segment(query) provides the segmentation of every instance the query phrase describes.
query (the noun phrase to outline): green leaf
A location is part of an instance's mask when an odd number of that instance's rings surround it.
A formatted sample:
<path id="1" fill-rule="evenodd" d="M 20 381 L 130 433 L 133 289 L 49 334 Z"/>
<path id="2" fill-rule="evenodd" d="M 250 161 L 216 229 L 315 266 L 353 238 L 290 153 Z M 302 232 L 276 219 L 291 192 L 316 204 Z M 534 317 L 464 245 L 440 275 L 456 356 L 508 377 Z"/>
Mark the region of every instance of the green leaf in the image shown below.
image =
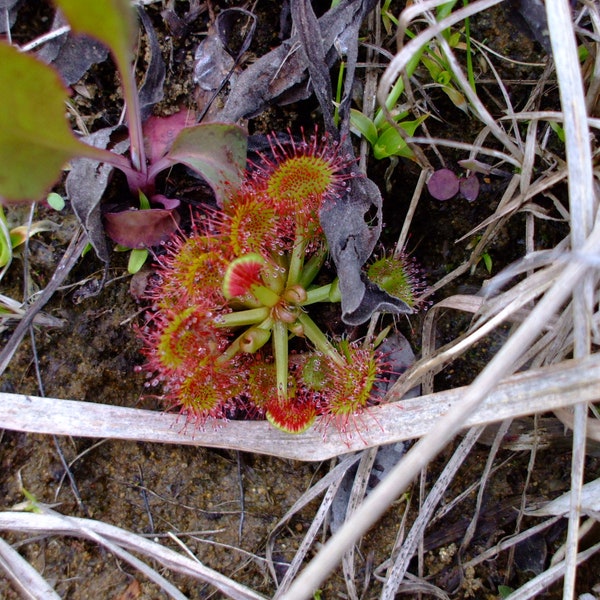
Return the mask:
<path id="1" fill-rule="evenodd" d="M 399 77 L 386 99 L 385 104 L 387 108 L 391 111 L 398 101 L 404 90 L 404 81 L 402 77 Z M 405 70 L 406 74 L 409 78 L 412 77 L 421 61 L 422 54 L 427 47 L 426 43 L 425 45 L 412 55 L 406 66 Z M 380 108 L 375 115 L 374 124 L 379 128 L 386 122 L 386 118 L 382 109 Z"/>
<path id="2" fill-rule="evenodd" d="M 385 0 L 381 8 L 381 16 L 383 24 L 387 34 L 390 35 L 392 34 L 392 24 L 398 27 L 399 23 L 398 19 L 394 16 L 390 9 L 391 0 Z"/>
<path id="3" fill-rule="evenodd" d="M 410 115 L 410 111 L 402 111 L 397 113 L 393 112 L 392 114 L 392 118 L 395 123 L 399 124 Z M 386 120 L 378 129 L 378 138 L 386 131 L 391 128 L 394 129 L 394 126 L 390 122 Z"/>
<path id="4" fill-rule="evenodd" d="M 63 210 L 65 206 L 65 202 L 64 198 L 57 193 L 53 192 L 47 195 L 46 201 L 50 207 L 57 211 Z"/>
<path id="5" fill-rule="evenodd" d="M 440 21 L 449 15 L 456 4 L 458 0 L 452 0 L 448 2 L 440 5 L 436 9 L 436 20 Z"/>
<path id="6" fill-rule="evenodd" d="M 30 237 L 38 233 L 50 231 L 55 231 L 58 227 L 54 222 L 47 220 L 43 220 L 32 223 L 31 226 L 23 225 L 11 229 L 10 234 L 11 245 L 13 249 L 24 243 Z"/>
<path id="7" fill-rule="evenodd" d="M 484 252 L 481 257 L 485 266 L 486 270 L 491 274 L 493 266 L 493 262 L 491 257 L 489 253 L 485 252 Z"/>
<path id="8" fill-rule="evenodd" d="M 10 263 L 12 259 L 12 247 L 10 235 L 6 218 L 2 207 L 0 204 L 0 268 L 4 267 Z"/>
<path id="9" fill-rule="evenodd" d="M 92 36 L 104 44 L 110 49 L 120 75 L 124 98 L 126 103 L 131 145 L 131 157 L 134 168 L 144 172 L 145 164 L 141 119 L 138 94 L 132 67 L 134 42 L 137 29 L 137 21 L 130 0 L 94 0 L 90 2 L 81 2 L 81 0 L 56 0 L 57 4 L 64 14 L 74 31 Z"/>
<path id="10" fill-rule="evenodd" d="M 446 70 L 441 70 L 443 71 L 440 71 L 436 79 L 437 83 L 441 84 L 443 86 L 447 86 L 451 81 L 452 80 L 452 76 L 450 72 Z"/>
<path id="11" fill-rule="evenodd" d="M 412 150 L 408 147 L 404 139 L 396 129 L 390 127 L 381 134 L 373 148 L 374 155 L 376 159 L 381 159 L 393 156 L 399 156 L 407 158 L 411 158 L 413 154 Z M 425 115 L 413 121 L 405 121 L 398 124 L 406 132 L 408 136 L 412 136 L 419 125 L 426 119 L 428 115 Z"/>
<path id="12" fill-rule="evenodd" d="M 373 148 L 374 157 L 379 160 L 395 155 L 409 158 L 413 156 L 413 152 L 408 146 L 403 138 L 396 129 L 390 127 L 384 131 L 377 141 Z"/>
<path id="13" fill-rule="evenodd" d="M 148 210 L 151 208 L 149 199 L 146 195 L 142 190 L 138 190 L 140 209 L 143 210 Z"/>
<path id="14" fill-rule="evenodd" d="M 133 275 L 139 271 L 143 266 L 149 254 L 148 250 L 144 248 L 145 249 L 135 249 L 131 250 L 131 252 L 128 263 L 128 272 Z"/>
<path id="15" fill-rule="evenodd" d="M 7 201 L 34 201 L 46 196 L 47 191 L 58 178 L 63 167 L 74 156 L 86 154 L 86 146 L 76 140 L 65 117 L 65 102 L 68 94 L 59 77 L 51 68 L 29 55 L 25 54 L 6 44 L 0 42 L 0 152 L 0 197 Z"/>
<path id="16" fill-rule="evenodd" d="M 40 507 L 39 508 L 39 503 L 35 495 L 30 492 L 23 487 L 20 488 L 27 501 L 26 505 L 21 509 L 23 510 L 35 513 L 41 513 L 42 511 Z"/>
<path id="17" fill-rule="evenodd" d="M 460 31 L 456 31 L 450 35 L 448 42 L 451 48 L 456 48 L 458 45 L 460 41 L 461 35 Z"/>
<path id="18" fill-rule="evenodd" d="M 437 61 L 427 57 L 423 56 L 421 60 L 426 67 L 429 72 L 432 79 L 437 82 L 440 75 L 443 71 L 442 67 Z"/>
<path id="19" fill-rule="evenodd" d="M 236 188 L 240 186 L 246 163 L 247 141 L 246 135 L 242 128 L 235 125 L 216 123 L 209 123 L 183 129 L 174 141 L 165 158 L 172 164 L 181 163 L 186 165 L 204 177 L 215 193 L 218 202 L 221 206 Z"/>
<path id="20" fill-rule="evenodd" d="M 552 130 L 556 133 L 561 142 L 565 143 L 565 135 L 564 128 L 556 122 L 553 121 L 549 121 L 549 125 Z"/>
<path id="21" fill-rule="evenodd" d="M 366 138 L 372 146 L 376 143 L 378 135 L 377 129 L 373 121 L 361 112 L 356 109 L 351 109 L 350 114 L 350 118 L 351 126 L 360 134 Z"/>

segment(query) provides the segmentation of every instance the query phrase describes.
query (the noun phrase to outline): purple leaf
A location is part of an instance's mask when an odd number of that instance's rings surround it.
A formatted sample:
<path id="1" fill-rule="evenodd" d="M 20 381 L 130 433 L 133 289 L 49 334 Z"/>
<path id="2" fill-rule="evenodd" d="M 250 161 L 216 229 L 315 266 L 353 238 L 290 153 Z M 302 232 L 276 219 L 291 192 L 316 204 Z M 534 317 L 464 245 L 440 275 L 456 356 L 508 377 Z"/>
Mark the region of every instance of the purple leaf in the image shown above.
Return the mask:
<path id="1" fill-rule="evenodd" d="M 173 232 L 177 230 L 180 218 L 176 210 L 180 203 L 179 200 L 171 199 L 161 195 L 151 197 L 151 203 L 161 204 L 164 208 L 153 208 L 146 210 L 129 209 L 121 212 L 109 212 L 104 215 L 106 232 L 113 241 L 130 248 L 142 248 L 157 245 L 169 237 Z"/>
<path id="2" fill-rule="evenodd" d="M 186 110 L 183 110 L 167 117 L 150 116 L 144 123 L 143 128 L 146 145 L 146 152 L 149 159 L 150 163 L 155 163 L 167 153 L 175 139 L 181 130 L 194 124 L 194 114 Z"/>
<path id="3" fill-rule="evenodd" d="M 455 173 L 448 169 L 441 169 L 434 172 L 427 183 L 428 190 L 431 195 L 438 200 L 443 201 L 450 199 L 459 192 L 459 179 Z"/>
<path id="4" fill-rule="evenodd" d="M 472 202 L 477 199 L 480 190 L 480 186 L 478 178 L 475 174 L 471 174 L 471 175 L 465 178 L 460 180 L 459 186 L 461 195 L 470 202 Z"/>

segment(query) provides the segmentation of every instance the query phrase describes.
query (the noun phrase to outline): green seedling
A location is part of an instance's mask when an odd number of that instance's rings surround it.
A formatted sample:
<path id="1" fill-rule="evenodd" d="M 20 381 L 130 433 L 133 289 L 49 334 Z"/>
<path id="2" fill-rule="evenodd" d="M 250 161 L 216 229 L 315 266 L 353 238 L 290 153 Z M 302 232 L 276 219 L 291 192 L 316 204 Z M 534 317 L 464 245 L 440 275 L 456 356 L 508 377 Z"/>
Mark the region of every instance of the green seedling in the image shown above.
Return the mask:
<path id="1" fill-rule="evenodd" d="M 486 250 L 482 252 L 477 261 L 472 267 L 471 272 L 473 273 L 478 264 L 482 262 L 487 272 L 491 274 L 493 267 L 493 260 L 489 252 Z M 470 241 L 466 248 L 470 250 L 476 247 L 480 240 L 482 236 L 477 236 Z"/>
<path id="2" fill-rule="evenodd" d="M 47 204 L 52 208 L 58 212 L 65 208 L 65 201 L 63 197 L 57 193 L 51 192 L 46 199 Z"/>
<path id="3" fill-rule="evenodd" d="M 399 21 L 393 14 L 390 10 L 390 7 L 392 0 L 385 0 L 381 7 L 381 16 L 383 25 L 387 34 L 391 35 L 393 31 L 393 27 L 399 27 Z"/>
<path id="4" fill-rule="evenodd" d="M 413 159 L 413 153 L 404 138 L 413 136 L 417 128 L 429 115 L 424 115 L 415 120 L 408 119 L 409 112 L 399 110 L 398 103 L 405 89 L 404 80 L 401 76 L 391 90 L 384 104 L 391 115 L 396 127 L 389 124 L 384 109 L 379 109 L 372 120 L 357 109 L 351 110 L 351 122 L 354 132 L 363 136 L 371 144 L 375 158 L 380 159 L 396 156 Z M 430 42 L 412 57 L 405 70 L 408 78 L 414 75 L 419 65 L 423 65 L 436 85 L 440 87 L 456 106 L 462 110 L 468 110 L 466 99 L 455 84 L 452 70 L 442 53 L 434 42 Z M 472 87 L 475 87 L 472 63 L 469 22 L 465 20 L 465 43 L 461 42 L 462 32 L 446 30 L 442 33 L 452 48 L 464 47 L 467 53 L 467 74 Z M 386 0 L 381 10 L 384 27 L 388 34 L 392 33 L 393 25 L 397 26 L 398 22 L 389 10 L 391 0 Z M 458 0 L 454 0 L 437 8 L 436 19 L 441 20 L 449 15 Z M 407 32 L 408 37 L 414 37 L 413 33 Z M 405 133 L 399 132 L 398 128 L 402 129 Z"/>
<path id="5" fill-rule="evenodd" d="M 565 140 L 565 135 L 564 128 L 556 122 L 554 121 L 549 121 L 549 125 L 551 129 L 555 132 L 561 142 L 564 144 Z"/>
<path id="6" fill-rule="evenodd" d="M 413 153 L 406 143 L 404 137 L 399 131 L 386 120 L 385 112 L 379 108 L 373 120 L 356 109 L 352 109 L 350 118 L 352 127 L 355 133 L 362 135 L 372 146 L 375 158 L 381 159 L 393 156 L 412 158 Z M 405 120 L 409 116 L 409 111 L 398 111 L 397 104 L 404 90 L 404 81 L 401 77 L 392 88 L 386 100 L 386 107 L 396 124 L 405 131 L 407 137 L 413 135 L 418 126 L 426 119 L 428 115 L 424 115 L 415 120 Z M 413 75 L 420 62 L 421 52 L 418 52 L 409 63 L 406 70 L 408 77 Z"/>
<path id="7" fill-rule="evenodd" d="M 27 512 L 38 513 L 38 514 L 43 512 L 40 503 L 34 494 L 33 494 L 23 487 L 21 485 L 21 491 L 25 497 L 25 501 L 19 503 L 13 506 L 12 510 L 18 511 L 18 510 Z"/>

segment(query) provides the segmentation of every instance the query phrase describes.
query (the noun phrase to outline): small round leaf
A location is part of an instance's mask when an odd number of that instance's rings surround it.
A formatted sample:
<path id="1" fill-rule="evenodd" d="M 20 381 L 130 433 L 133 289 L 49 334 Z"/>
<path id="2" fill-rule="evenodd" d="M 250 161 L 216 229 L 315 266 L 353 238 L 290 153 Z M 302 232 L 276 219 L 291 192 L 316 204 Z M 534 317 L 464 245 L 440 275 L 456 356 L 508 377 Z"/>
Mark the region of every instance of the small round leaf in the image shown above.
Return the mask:
<path id="1" fill-rule="evenodd" d="M 454 172 L 448 169 L 441 169 L 434 172 L 427 183 L 428 190 L 431 195 L 438 200 L 443 201 L 450 199 L 458 193 L 459 189 L 459 179 Z"/>

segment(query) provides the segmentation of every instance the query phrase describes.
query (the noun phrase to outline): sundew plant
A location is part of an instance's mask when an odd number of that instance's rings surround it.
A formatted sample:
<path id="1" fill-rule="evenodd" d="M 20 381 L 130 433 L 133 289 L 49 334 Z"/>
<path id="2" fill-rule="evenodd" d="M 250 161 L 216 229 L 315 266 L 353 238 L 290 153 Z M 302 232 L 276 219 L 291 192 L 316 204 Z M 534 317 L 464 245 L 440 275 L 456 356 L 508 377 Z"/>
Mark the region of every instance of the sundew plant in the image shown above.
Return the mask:
<path id="1" fill-rule="evenodd" d="M 241 185 L 231 193 L 220 209 L 207 209 L 194 215 L 190 235 L 179 232 L 165 244 L 165 252 L 157 258 L 156 280 L 147 293 L 151 306 L 145 324 L 139 329 L 147 359 L 148 387 L 162 385 L 163 399 L 169 407 L 178 407 L 192 421 L 203 425 L 208 418 L 267 418 L 274 426 L 289 432 L 303 432 L 320 415 L 344 432 L 354 415 L 373 402 L 373 390 L 386 375 L 385 358 L 373 347 L 328 338 L 310 312 L 315 305 L 341 301 L 337 282 L 323 268 L 327 255 L 326 240 L 318 218 L 324 202 L 342 196 L 348 183 L 358 175 L 351 172 L 351 161 L 340 154 L 339 146 L 329 138 L 315 135 L 298 140 L 270 138 L 270 150 L 248 169 Z M 410 285 L 414 278 L 410 266 L 406 270 L 401 259 L 386 259 L 385 268 L 371 268 L 373 280 L 392 293 L 402 290 L 401 299 L 413 308 L 417 302 Z"/>

